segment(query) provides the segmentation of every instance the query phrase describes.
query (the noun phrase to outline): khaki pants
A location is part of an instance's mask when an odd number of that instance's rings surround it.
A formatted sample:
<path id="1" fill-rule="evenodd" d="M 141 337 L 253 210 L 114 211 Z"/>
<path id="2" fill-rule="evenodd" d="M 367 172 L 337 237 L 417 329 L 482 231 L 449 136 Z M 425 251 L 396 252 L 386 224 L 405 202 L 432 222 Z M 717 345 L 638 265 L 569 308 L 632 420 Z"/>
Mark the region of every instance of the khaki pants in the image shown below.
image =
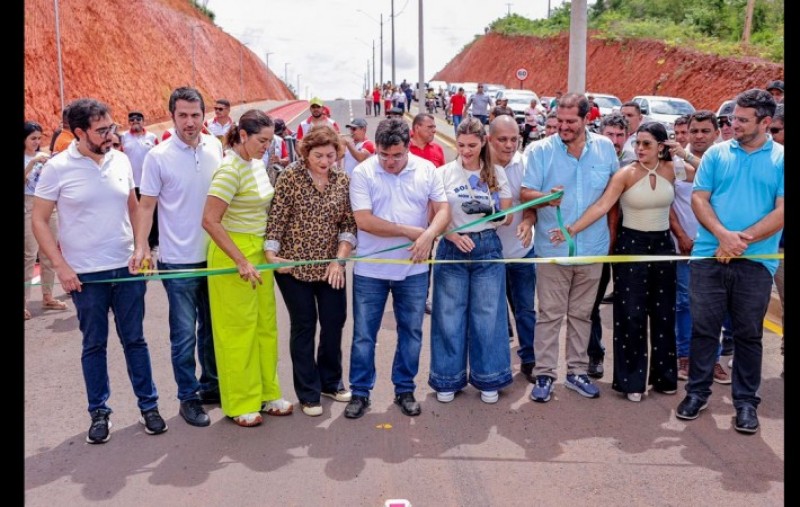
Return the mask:
<path id="1" fill-rule="evenodd" d="M 41 271 L 41 289 L 43 295 L 52 294 L 54 284 L 55 276 L 50 259 L 45 256 L 44 253 L 39 251 L 39 246 L 34 236 L 31 221 L 31 216 L 34 197 L 26 194 L 24 197 L 24 277 L 25 283 L 24 294 L 26 305 L 30 296 L 31 288 L 28 284 L 33 278 L 34 271 L 37 255 L 39 256 Z M 54 237 L 57 237 L 58 225 L 57 213 L 55 207 L 50 218 L 49 223 L 50 229 Z"/>
<path id="2" fill-rule="evenodd" d="M 536 270 L 536 293 L 538 297 L 538 310 L 534 336 L 534 350 L 536 362 L 533 372 L 535 376 L 544 375 L 556 379 L 559 353 L 559 338 L 562 321 L 566 315 L 566 351 L 567 373 L 586 374 L 589 360 L 587 350 L 590 338 L 591 326 L 591 314 L 602 271 L 602 264 L 567 265 L 549 264 L 538 264 Z"/>

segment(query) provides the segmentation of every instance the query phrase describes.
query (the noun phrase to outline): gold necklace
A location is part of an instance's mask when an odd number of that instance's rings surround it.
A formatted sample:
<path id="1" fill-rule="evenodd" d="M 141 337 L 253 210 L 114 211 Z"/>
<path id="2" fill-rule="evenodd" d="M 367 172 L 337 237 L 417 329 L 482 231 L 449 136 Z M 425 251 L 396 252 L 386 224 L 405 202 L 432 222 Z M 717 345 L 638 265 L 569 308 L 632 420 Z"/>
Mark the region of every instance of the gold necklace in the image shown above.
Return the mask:
<path id="1" fill-rule="evenodd" d="M 656 166 L 652 169 L 648 168 L 645 164 L 640 161 L 639 162 L 640 165 L 646 170 L 650 173 L 655 172 L 658 168 L 660 164 L 660 160 L 658 160 Z"/>

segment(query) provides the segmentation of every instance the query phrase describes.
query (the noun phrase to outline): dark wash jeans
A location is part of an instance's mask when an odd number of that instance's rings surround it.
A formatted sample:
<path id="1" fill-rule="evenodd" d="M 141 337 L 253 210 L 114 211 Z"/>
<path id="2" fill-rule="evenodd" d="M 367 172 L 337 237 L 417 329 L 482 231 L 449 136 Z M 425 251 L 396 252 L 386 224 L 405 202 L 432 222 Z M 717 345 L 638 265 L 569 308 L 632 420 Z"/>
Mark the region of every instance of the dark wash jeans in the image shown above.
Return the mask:
<path id="1" fill-rule="evenodd" d="M 342 377 L 342 355 L 341 351 L 342 331 L 347 315 L 347 301 L 345 289 L 335 289 L 325 281 L 308 282 L 298 280 L 290 274 L 276 273 L 274 275 L 290 316 L 290 350 L 293 368 L 293 381 L 296 394 L 300 403 L 320 403 L 320 391 L 335 392 L 343 388 Z M 315 352 L 315 339 L 318 320 L 320 325 L 319 343 Z"/>
<path id="2" fill-rule="evenodd" d="M 353 313 L 354 317 L 349 378 L 352 395 L 368 397 L 375 384 L 376 374 L 374 358 L 377 335 L 383 316 L 388 295 L 392 294 L 394 312 L 397 328 L 397 341 L 391 376 L 396 395 L 407 392 L 414 392 L 416 385 L 414 380 L 418 370 L 422 339 L 422 327 L 427 287 L 427 272 L 409 276 L 402 280 L 388 280 L 357 275 L 353 275 Z"/>
<path id="3" fill-rule="evenodd" d="M 105 282 L 89 283 L 94 281 L 130 278 L 127 266 L 110 270 L 77 275 L 82 284 L 81 292 L 75 291 L 70 293 L 76 309 L 79 326 L 83 336 L 81 360 L 88 401 L 88 412 L 100 409 L 111 411 L 108 401 L 111 393 L 107 365 L 107 348 L 109 329 L 108 311 L 113 312 L 116 331 L 122 345 L 128 373 L 140 410 L 146 411 L 157 407 L 158 395 L 153 379 L 149 350 L 143 333 L 146 281 Z"/>
<path id="4" fill-rule="evenodd" d="M 686 392 L 705 401 L 710 397 L 713 380 L 713 369 L 716 362 L 722 325 L 727 314 L 731 316 L 735 355 L 732 371 L 732 383 L 731 390 L 734 407 L 738 409 L 745 406 L 758 407 L 760 400 L 758 393 L 761 381 L 763 320 L 766 314 L 771 296 L 773 277 L 763 264 L 745 259 L 733 260 L 726 265 L 713 259 L 690 261 L 690 296 L 692 319 L 692 337 L 690 349 L 689 379 L 686 385 Z"/>
<path id="5" fill-rule="evenodd" d="M 195 277 L 162 279 L 169 303 L 169 326 L 173 372 L 178 388 L 178 400 L 183 401 L 199 399 L 198 391 L 218 392 L 219 390 L 210 313 L 207 278 L 203 276 Z M 208 267 L 206 262 L 183 264 L 165 263 L 158 261 L 159 270 L 188 269 L 198 269 Z M 195 348 L 201 368 L 201 375 L 199 381 L 196 376 Z"/>

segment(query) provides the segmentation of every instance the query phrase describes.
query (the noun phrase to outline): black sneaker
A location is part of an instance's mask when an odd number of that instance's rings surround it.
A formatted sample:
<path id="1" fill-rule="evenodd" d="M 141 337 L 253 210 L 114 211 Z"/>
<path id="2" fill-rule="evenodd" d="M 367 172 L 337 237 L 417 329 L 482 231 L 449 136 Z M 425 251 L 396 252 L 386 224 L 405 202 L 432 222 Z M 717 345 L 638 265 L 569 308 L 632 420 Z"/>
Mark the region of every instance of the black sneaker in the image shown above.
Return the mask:
<path id="1" fill-rule="evenodd" d="M 193 426 L 204 427 L 210 425 L 210 418 L 203 408 L 200 399 L 191 399 L 180 403 L 179 413 L 188 424 Z"/>
<path id="2" fill-rule="evenodd" d="M 587 370 L 587 375 L 593 378 L 602 378 L 604 374 L 603 358 L 590 358 L 589 363 Z"/>
<path id="3" fill-rule="evenodd" d="M 520 371 L 526 378 L 530 383 L 535 383 L 536 379 L 533 375 L 533 370 L 535 366 L 535 361 L 531 362 L 522 363 L 520 367 Z"/>
<path id="4" fill-rule="evenodd" d="M 403 414 L 407 416 L 418 416 L 421 412 L 420 404 L 416 401 L 413 392 L 406 392 L 396 395 L 394 402 L 399 405 Z"/>
<path id="5" fill-rule="evenodd" d="M 86 437 L 86 441 L 91 444 L 99 444 L 106 443 L 110 438 L 110 433 L 109 431 L 112 425 L 111 421 L 109 419 L 110 411 L 106 409 L 95 409 L 91 414 L 92 423 Z"/>
<path id="6" fill-rule="evenodd" d="M 365 413 L 370 404 L 369 398 L 362 396 L 353 395 L 349 403 L 345 408 L 344 414 L 346 418 L 356 419 L 362 417 Z"/>
<path id="7" fill-rule="evenodd" d="M 139 422 L 145 426 L 145 431 L 147 434 L 154 435 L 164 433 L 168 428 L 167 424 L 162 417 L 161 417 L 157 408 L 155 408 L 141 412 L 141 416 Z"/>

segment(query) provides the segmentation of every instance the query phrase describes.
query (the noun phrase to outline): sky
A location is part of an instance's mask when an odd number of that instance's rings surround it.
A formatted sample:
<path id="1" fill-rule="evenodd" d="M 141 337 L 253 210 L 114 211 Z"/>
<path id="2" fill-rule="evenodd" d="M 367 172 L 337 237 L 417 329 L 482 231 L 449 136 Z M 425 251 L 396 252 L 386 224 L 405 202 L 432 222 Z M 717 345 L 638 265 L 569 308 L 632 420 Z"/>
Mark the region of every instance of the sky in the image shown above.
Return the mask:
<path id="1" fill-rule="evenodd" d="M 380 19 L 383 14 L 383 81 L 392 80 L 392 26 L 390 21 L 393 0 L 207 0 L 206 7 L 215 13 L 215 23 L 224 31 L 244 43 L 263 61 L 268 60 L 270 71 L 283 80 L 288 74 L 288 82 L 297 89 L 299 77 L 299 98 L 306 99 L 317 96 L 325 100 L 361 98 L 369 66 L 368 83 L 372 83 L 374 40 L 375 81 L 380 82 Z M 546 18 L 549 3 L 551 10 L 561 5 L 563 0 L 423 0 L 424 77 L 428 81 L 493 21 L 511 12 L 531 19 Z M 394 0 L 395 68 L 395 82 L 405 79 L 413 85 L 419 78 L 419 0 Z"/>

